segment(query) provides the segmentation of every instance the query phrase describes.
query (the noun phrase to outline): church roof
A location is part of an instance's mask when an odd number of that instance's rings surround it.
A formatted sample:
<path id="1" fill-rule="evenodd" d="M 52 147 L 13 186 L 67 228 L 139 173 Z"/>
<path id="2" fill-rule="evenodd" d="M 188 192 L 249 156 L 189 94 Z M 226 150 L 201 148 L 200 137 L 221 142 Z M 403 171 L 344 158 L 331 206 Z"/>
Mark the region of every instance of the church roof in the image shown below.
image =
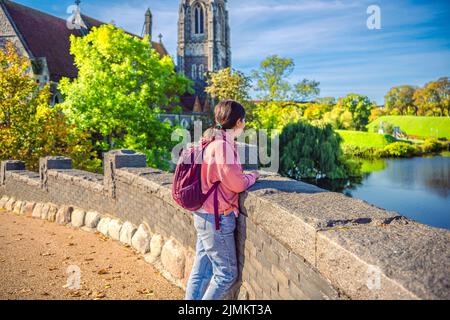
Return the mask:
<path id="1" fill-rule="evenodd" d="M 57 82 L 63 77 L 73 78 L 77 76 L 77 70 L 74 64 L 74 58 L 70 53 L 70 35 L 82 36 L 81 32 L 76 29 L 70 30 L 67 26 L 65 20 L 23 5 L 18 4 L 7 0 L 0 0 L 0 2 L 6 10 L 14 25 L 21 37 L 25 47 L 34 58 L 42 57 L 46 57 L 51 80 Z M 106 23 L 85 15 L 81 15 L 84 22 L 89 29 L 100 26 Z M 161 43 L 152 42 L 153 48 L 162 56 L 168 55 L 167 51 Z"/>
<path id="2" fill-rule="evenodd" d="M 207 99 L 196 96 L 188 94 L 187 94 L 180 96 L 180 104 L 183 110 L 182 111 L 186 113 L 195 112 L 203 112 L 204 106 L 206 102 L 206 100 Z M 194 110 L 195 108 L 196 100 L 198 99 L 202 111 L 198 110 Z"/>

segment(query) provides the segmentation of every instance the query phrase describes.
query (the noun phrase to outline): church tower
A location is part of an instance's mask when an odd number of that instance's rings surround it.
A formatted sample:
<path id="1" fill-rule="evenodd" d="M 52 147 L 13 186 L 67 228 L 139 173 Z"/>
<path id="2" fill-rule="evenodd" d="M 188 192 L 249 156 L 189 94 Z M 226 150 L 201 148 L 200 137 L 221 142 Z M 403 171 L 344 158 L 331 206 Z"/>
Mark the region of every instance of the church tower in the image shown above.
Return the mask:
<path id="1" fill-rule="evenodd" d="M 195 82 L 195 95 L 202 97 L 206 96 L 204 91 L 206 84 L 206 73 L 216 71 L 231 66 L 230 29 L 229 30 L 228 12 L 226 8 L 227 0 L 181 0 L 179 11 L 177 63 L 179 72 L 183 74 Z"/>

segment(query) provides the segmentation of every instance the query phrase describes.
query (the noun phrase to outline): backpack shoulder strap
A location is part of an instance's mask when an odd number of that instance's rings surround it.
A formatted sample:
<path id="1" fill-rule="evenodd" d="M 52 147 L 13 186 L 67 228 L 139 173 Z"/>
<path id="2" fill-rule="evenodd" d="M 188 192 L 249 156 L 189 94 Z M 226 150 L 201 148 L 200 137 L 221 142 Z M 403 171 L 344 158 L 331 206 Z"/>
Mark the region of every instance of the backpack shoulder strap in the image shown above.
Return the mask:
<path id="1" fill-rule="evenodd" d="M 215 224 L 215 228 L 216 230 L 220 230 L 219 219 L 219 213 L 218 194 L 218 187 L 220 183 L 220 181 L 216 181 L 213 185 L 208 191 L 205 196 L 205 200 L 206 199 L 214 192 L 214 210 Z M 207 149 L 205 148 L 214 141 L 215 141 L 215 135 L 210 142 L 204 147 L 202 151 L 204 152 Z M 203 153 L 202 154 L 202 160 L 203 158 Z"/>

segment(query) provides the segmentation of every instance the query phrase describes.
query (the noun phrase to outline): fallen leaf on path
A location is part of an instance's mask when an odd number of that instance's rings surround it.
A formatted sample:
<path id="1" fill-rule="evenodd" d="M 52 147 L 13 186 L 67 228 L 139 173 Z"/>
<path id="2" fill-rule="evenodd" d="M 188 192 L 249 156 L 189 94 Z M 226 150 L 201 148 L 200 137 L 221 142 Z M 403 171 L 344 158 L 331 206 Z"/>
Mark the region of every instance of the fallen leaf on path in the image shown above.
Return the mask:
<path id="1" fill-rule="evenodd" d="M 101 269 L 96 272 L 100 275 L 109 274 L 109 272 L 105 269 Z"/>
<path id="2" fill-rule="evenodd" d="M 94 300 L 99 300 L 106 297 L 106 294 L 102 292 L 95 292 L 94 295 Z"/>
<path id="3" fill-rule="evenodd" d="M 143 289 L 138 289 L 137 292 L 144 295 L 149 296 L 153 296 L 154 294 L 153 290 L 151 290 L 147 288 Z"/>
<path id="4" fill-rule="evenodd" d="M 47 256 L 51 256 L 55 254 L 54 253 L 46 252 L 48 253 L 44 253 L 40 255 L 45 257 Z"/>

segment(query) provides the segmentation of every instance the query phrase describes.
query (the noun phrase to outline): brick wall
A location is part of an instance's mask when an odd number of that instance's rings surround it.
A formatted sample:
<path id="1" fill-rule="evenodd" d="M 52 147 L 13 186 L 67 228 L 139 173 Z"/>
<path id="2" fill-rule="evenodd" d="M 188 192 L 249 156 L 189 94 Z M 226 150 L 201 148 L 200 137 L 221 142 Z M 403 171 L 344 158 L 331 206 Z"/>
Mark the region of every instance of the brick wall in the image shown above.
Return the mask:
<path id="1" fill-rule="evenodd" d="M 276 176 L 266 176 L 240 197 L 241 214 L 237 222 L 236 238 L 240 275 L 232 298 L 270 299 L 441 299 L 450 297 L 450 232 L 422 225 L 391 212 L 370 205 L 362 201 L 320 189 L 314 186 Z M 144 223 L 152 233 L 175 242 L 185 252 L 194 252 L 196 236 L 191 213 L 176 206 L 171 197 L 172 174 L 145 167 L 145 156 L 134 152 L 116 150 L 105 155 L 105 176 L 72 169 L 70 159 L 59 157 L 49 157 L 41 159 L 39 173 L 27 171 L 21 161 L 3 161 L 0 169 L 0 198 L 4 195 L 27 201 L 50 202 L 59 205 L 71 205 L 87 210 L 94 210 L 137 225 Z M 170 279 L 177 273 L 172 265 L 165 274 Z M 182 263 L 189 269 L 190 265 L 187 257 Z M 183 287 L 187 278 L 179 278 Z"/>

